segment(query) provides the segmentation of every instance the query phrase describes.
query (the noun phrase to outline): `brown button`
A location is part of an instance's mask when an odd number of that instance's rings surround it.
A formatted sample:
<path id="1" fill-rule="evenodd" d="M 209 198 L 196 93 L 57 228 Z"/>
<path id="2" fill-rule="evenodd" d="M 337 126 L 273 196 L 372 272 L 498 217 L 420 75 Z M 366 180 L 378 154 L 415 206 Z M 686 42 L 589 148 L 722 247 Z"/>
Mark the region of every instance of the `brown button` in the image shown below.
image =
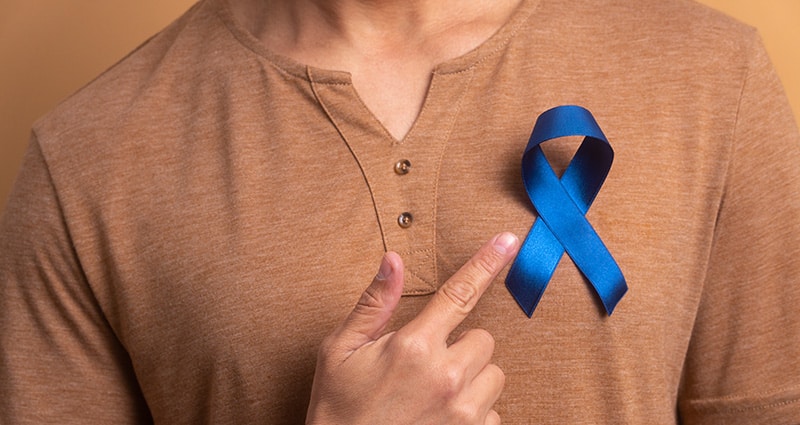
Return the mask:
<path id="1" fill-rule="evenodd" d="M 413 217 L 411 213 L 407 212 L 404 212 L 398 216 L 398 223 L 401 228 L 408 228 L 412 225 L 413 221 Z"/>
<path id="2" fill-rule="evenodd" d="M 395 172 L 399 175 L 404 175 L 409 173 L 411 166 L 411 164 L 409 160 L 404 159 L 397 162 L 394 167 Z"/>

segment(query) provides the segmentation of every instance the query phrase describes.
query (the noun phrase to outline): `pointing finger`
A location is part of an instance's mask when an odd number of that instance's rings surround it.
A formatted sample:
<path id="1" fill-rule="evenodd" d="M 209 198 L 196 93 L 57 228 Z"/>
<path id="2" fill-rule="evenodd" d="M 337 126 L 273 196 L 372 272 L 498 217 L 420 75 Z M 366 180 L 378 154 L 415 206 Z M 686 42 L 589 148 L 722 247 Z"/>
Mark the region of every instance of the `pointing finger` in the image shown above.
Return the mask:
<path id="1" fill-rule="evenodd" d="M 510 233 L 501 233 L 482 246 L 479 250 L 465 265 L 440 287 L 426 307 L 405 327 L 410 330 L 417 331 L 432 336 L 438 340 L 445 341 L 453 330 L 468 316 L 482 295 L 497 275 L 511 260 L 517 252 L 519 242 L 516 236 Z"/>

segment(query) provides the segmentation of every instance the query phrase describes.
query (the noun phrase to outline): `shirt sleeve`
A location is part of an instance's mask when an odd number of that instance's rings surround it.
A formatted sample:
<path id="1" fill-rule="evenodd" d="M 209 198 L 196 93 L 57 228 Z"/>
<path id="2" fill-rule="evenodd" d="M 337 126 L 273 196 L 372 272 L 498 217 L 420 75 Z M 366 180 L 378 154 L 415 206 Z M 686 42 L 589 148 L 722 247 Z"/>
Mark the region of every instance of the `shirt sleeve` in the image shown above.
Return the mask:
<path id="1" fill-rule="evenodd" d="M 0 223 L 0 423 L 120 424 L 152 422 L 126 353 L 106 320 L 86 280 L 73 247 L 71 235 L 60 206 L 58 190 L 54 186 L 38 141 L 34 135 L 29 146 L 20 172 Z"/>
<path id="2" fill-rule="evenodd" d="M 754 36 L 750 48 L 747 77 L 743 83 L 736 125 L 733 131 L 725 191 L 718 214 L 707 274 L 687 355 L 679 400 L 679 413 L 684 424 L 698 425 L 715 424 L 800 424 L 800 259 L 800 136 L 784 92 L 758 37 Z"/>

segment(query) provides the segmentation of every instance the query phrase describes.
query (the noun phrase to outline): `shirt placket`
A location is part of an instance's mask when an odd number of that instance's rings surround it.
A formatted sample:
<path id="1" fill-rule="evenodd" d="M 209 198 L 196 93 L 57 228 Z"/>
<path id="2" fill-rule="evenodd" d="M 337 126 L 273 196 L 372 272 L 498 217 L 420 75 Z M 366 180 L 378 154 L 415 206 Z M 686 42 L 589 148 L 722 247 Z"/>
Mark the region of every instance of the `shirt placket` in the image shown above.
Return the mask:
<path id="1" fill-rule="evenodd" d="M 405 272 L 404 295 L 420 295 L 434 292 L 440 283 L 436 263 L 436 215 L 437 185 L 442 156 L 448 148 L 447 143 L 463 96 L 471 79 L 471 73 L 434 74 L 424 106 L 409 134 L 401 141 L 395 140 L 363 104 L 349 81 L 328 79 L 311 69 L 309 75 L 313 89 L 318 100 L 352 153 L 361 170 L 372 197 L 385 249 L 399 253 L 404 260 Z"/>

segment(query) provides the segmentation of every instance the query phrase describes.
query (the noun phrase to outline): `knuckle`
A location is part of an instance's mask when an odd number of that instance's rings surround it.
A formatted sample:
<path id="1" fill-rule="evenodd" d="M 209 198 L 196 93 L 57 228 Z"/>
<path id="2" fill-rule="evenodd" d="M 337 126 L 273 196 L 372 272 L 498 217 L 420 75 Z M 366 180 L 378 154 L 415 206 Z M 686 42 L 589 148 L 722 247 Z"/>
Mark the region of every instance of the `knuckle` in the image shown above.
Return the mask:
<path id="1" fill-rule="evenodd" d="M 481 340 L 481 346 L 487 346 L 491 347 L 493 352 L 495 345 L 495 340 L 491 333 L 484 329 L 478 329 L 471 329 L 469 332 L 473 334 L 477 338 Z"/>
<path id="2" fill-rule="evenodd" d="M 439 289 L 442 295 L 460 310 L 466 310 L 470 308 L 478 293 L 478 288 L 468 280 L 455 282 L 452 281 L 445 284 Z"/>
<path id="3" fill-rule="evenodd" d="M 470 424 L 483 423 L 480 419 L 480 411 L 478 403 L 468 403 L 462 402 L 460 403 L 451 403 L 450 408 L 450 415 L 454 418 L 456 423 L 463 424 Z"/>
<path id="4" fill-rule="evenodd" d="M 486 419 L 485 424 L 490 425 L 500 425 L 501 423 L 501 419 L 499 415 L 495 410 L 491 410 L 488 414 Z"/>
<path id="5" fill-rule="evenodd" d="M 471 258 L 468 263 L 473 273 L 477 275 L 476 278 L 483 279 L 489 278 L 497 271 L 499 259 L 498 255 L 493 251 L 489 253 L 482 253 Z"/>
<path id="6" fill-rule="evenodd" d="M 465 376 L 464 371 L 460 368 L 452 365 L 444 366 L 442 373 L 441 388 L 446 399 L 452 398 L 458 394 L 459 394 L 465 383 Z"/>
<path id="7" fill-rule="evenodd" d="M 429 358 L 431 356 L 432 350 L 429 344 L 424 339 L 412 334 L 397 332 L 390 341 L 390 348 L 395 355 L 412 361 L 418 361 Z"/>
<path id="8" fill-rule="evenodd" d="M 356 310 L 363 313 L 369 313 L 375 310 L 381 309 L 384 303 L 382 302 L 377 289 L 371 284 L 361 295 L 358 302 L 355 307 L 355 311 Z"/>
<path id="9" fill-rule="evenodd" d="M 440 292 L 454 305 L 460 310 L 469 310 L 477 300 L 480 290 L 488 281 L 492 279 L 499 270 L 500 258 L 496 252 L 492 251 L 490 252 L 483 252 L 469 259 L 465 265 L 460 271 L 460 277 L 448 281 L 440 288 Z"/>
<path id="10" fill-rule="evenodd" d="M 492 375 L 498 384 L 498 388 L 503 388 L 505 384 L 506 378 L 505 374 L 500 367 L 495 364 L 490 364 L 486 366 L 486 371 Z"/>

